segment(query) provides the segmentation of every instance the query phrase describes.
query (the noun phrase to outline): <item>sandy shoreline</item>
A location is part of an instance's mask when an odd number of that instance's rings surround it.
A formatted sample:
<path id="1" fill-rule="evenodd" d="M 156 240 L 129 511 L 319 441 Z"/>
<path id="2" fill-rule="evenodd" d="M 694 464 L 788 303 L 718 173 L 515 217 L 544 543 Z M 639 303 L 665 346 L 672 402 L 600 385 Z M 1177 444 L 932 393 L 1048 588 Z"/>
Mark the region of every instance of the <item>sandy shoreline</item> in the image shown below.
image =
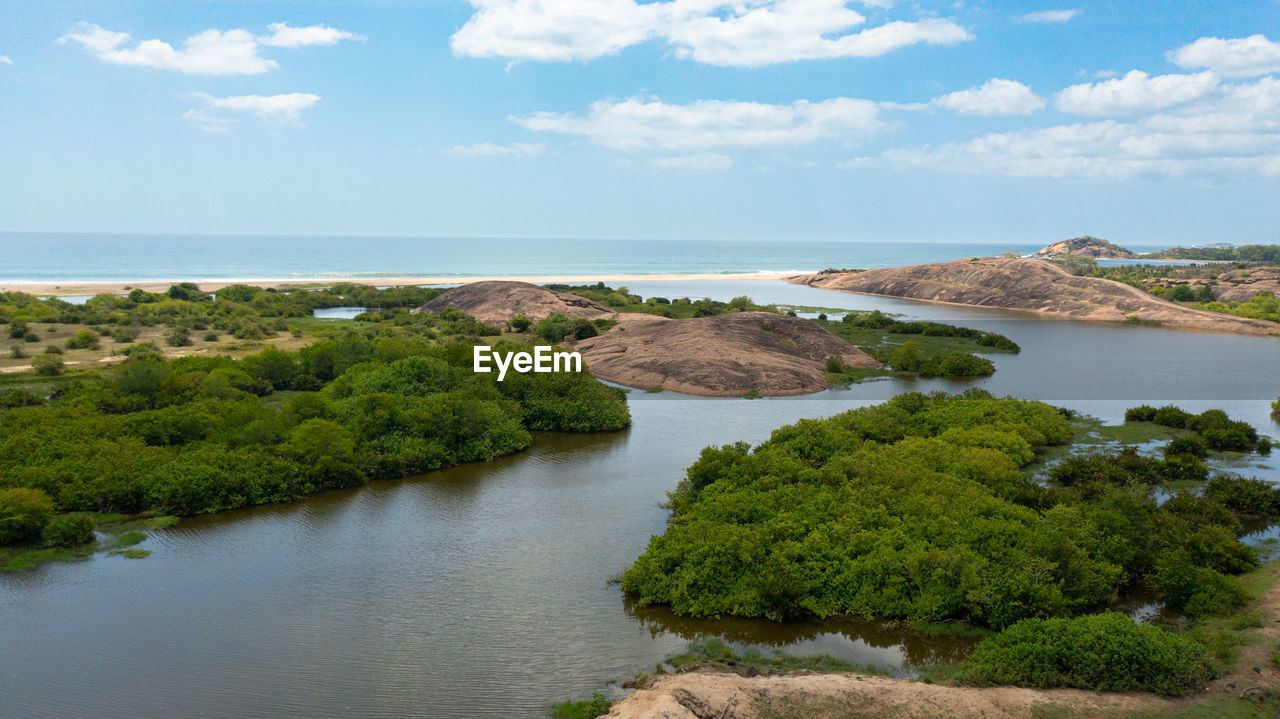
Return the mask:
<path id="1" fill-rule="evenodd" d="M 276 279 L 203 281 L 195 283 L 204 291 L 214 291 L 232 284 L 245 284 L 282 289 L 308 289 L 328 287 L 340 283 L 376 286 L 456 285 L 484 281 L 521 281 L 536 284 L 575 284 L 605 282 L 741 280 L 757 279 L 774 280 L 797 274 L 793 271 L 772 273 L 631 275 L 551 275 L 527 276 L 443 277 L 338 278 L 306 281 Z M 16 291 L 42 296 L 79 296 L 105 293 L 124 294 L 136 288 L 149 292 L 164 292 L 173 284 L 184 281 L 180 280 L 76 283 L 12 283 L 0 285 L 0 291 Z"/>

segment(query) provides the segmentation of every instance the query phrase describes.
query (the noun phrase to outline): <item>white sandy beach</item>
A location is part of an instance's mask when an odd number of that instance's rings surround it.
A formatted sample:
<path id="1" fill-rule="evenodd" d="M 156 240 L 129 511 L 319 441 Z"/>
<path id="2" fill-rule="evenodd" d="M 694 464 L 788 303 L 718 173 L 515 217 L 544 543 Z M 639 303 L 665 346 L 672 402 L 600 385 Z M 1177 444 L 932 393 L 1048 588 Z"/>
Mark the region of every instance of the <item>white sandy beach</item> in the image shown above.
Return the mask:
<path id="1" fill-rule="evenodd" d="M 795 271 L 774 273 L 693 274 L 521 276 L 453 277 L 401 277 L 318 280 L 304 281 L 276 279 L 195 281 L 203 291 L 214 291 L 232 284 L 245 284 L 282 289 L 313 289 L 344 283 L 378 286 L 458 285 L 484 281 L 519 281 L 537 284 L 579 284 L 600 282 L 617 283 L 648 281 L 696 281 L 715 280 L 780 279 L 800 273 Z M 46 283 L 19 284 L 13 283 L 0 286 L 0 291 L 18 291 L 40 296 L 80 296 L 106 293 L 125 294 L 135 288 L 150 292 L 164 292 L 173 284 L 189 280 L 175 279 L 162 281 L 69 283 L 56 284 Z"/>

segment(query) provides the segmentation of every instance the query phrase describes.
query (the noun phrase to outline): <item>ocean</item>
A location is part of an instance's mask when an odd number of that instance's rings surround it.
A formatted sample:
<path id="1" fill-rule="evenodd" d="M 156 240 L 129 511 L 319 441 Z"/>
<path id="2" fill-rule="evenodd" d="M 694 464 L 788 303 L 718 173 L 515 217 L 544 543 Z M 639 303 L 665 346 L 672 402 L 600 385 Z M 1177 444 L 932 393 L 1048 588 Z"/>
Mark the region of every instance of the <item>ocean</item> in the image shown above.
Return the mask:
<path id="1" fill-rule="evenodd" d="M 67 234 L 0 232 L 0 287 L 28 283 L 48 284 L 101 282 L 270 280 L 327 281 L 350 278 L 521 276 L 528 275 L 639 275 L 724 274 L 815 271 L 825 268 L 871 268 L 935 262 L 970 256 L 1033 252 L 1048 241 L 1025 244 L 925 243 L 890 242 L 718 241 L 381 237 Z"/>

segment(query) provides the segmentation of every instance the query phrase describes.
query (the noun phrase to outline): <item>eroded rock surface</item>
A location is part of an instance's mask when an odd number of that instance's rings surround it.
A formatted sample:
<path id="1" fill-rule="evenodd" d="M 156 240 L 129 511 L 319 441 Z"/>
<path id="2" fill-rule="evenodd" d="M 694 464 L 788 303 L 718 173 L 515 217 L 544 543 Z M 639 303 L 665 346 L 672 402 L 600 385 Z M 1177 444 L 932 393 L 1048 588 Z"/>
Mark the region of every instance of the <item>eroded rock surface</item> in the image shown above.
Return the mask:
<path id="1" fill-rule="evenodd" d="M 740 396 L 753 390 L 762 395 L 795 395 L 827 389 L 825 363 L 827 356 L 838 355 L 847 366 L 871 368 L 881 366 L 875 359 L 809 320 L 762 312 L 746 312 L 692 319 L 669 319 L 650 315 L 618 314 L 618 325 L 604 335 L 575 342 L 573 348 L 581 353 L 587 368 L 599 378 L 627 386 L 646 389 L 655 387 L 695 395 Z"/>
<path id="2" fill-rule="evenodd" d="M 577 295 L 554 291 L 529 283 L 513 281 L 483 281 L 468 284 L 449 290 L 418 308 L 417 312 L 439 313 L 448 308 L 458 309 L 487 324 L 502 326 L 515 314 L 522 314 L 535 322 L 557 314 L 593 319 L 613 316 L 609 308 Z"/>
<path id="3" fill-rule="evenodd" d="M 950 262 L 868 270 L 854 273 L 828 272 L 790 277 L 789 281 L 821 288 L 930 301 L 1030 311 L 1057 317 L 1082 320 L 1121 321 L 1131 318 L 1157 321 L 1167 326 L 1205 330 L 1264 335 L 1280 333 L 1280 324 L 1271 322 L 1191 309 L 1153 296 L 1137 288 L 1110 280 L 1080 276 L 1057 264 L 1040 260 L 1020 258 L 966 258 Z"/>

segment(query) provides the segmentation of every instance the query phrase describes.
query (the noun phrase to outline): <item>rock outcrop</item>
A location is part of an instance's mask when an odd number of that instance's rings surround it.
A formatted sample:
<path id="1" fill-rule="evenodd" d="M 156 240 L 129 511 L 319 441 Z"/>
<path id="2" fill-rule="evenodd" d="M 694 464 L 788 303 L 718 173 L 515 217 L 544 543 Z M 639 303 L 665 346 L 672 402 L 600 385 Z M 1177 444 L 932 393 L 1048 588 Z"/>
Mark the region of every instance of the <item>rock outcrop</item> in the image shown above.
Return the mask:
<path id="1" fill-rule="evenodd" d="M 1077 275 L 1065 268 L 1047 261 L 1019 258 L 966 258 L 952 262 L 868 270 L 855 273 L 828 272 L 790 277 L 789 281 L 821 288 L 930 301 L 1027 311 L 1069 319 L 1111 321 L 1134 319 L 1158 321 L 1167 326 L 1249 334 L 1280 334 L 1280 324 L 1271 322 L 1196 310 L 1154 297 L 1140 289 L 1114 281 Z"/>
<path id="2" fill-rule="evenodd" d="M 1050 258 L 1070 255 L 1088 257 L 1098 259 L 1134 259 L 1138 257 L 1136 253 L 1105 240 L 1090 236 L 1083 236 L 1053 243 L 1037 251 L 1034 256 L 1038 258 Z"/>
<path id="3" fill-rule="evenodd" d="M 578 295 L 554 291 L 529 283 L 513 281 L 480 281 L 450 289 L 414 311 L 437 313 L 450 308 L 457 309 L 487 324 L 502 326 L 515 314 L 522 314 L 535 322 L 557 314 L 592 319 L 613 316 L 613 310 Z"/>
<path id="4" fill-rule="evenodd" d="M 762 312 L 746 312 L 691 319 L 669 319 L 650 315 L 628 314 L 617 315 L 618 325 L 604 335 L 577 341 L 572 348 L 581 353 L 587 369 L 599 378 L 627 386 L 646 389 L 656 387 L 688 394 L 716 396 L 740 396 L 753 390 L 760 395 L 795 395 L 827 389 L 825 359 L 837 354 L 847 366 L 870 368 L 881 366 L 875 359 L 814 323 L 804 319 Z"/>
<path id="5" fill-rule="evenodd" d="M 1201 277 L 1187 279 L 1179 278 L 1154 278 L 1146 282 L 1148 287 L 1159 286 L 1171 287 L 1178 285 L 1187 285 L 1194 291 L 1206 285 L 1216 301 L 1228 302 L 1244 302 L 1265 291 L 1280 297 L 1280 267 L 1253 267 L 1248 269 L 1233 269 L 1209 278 Z"/>

